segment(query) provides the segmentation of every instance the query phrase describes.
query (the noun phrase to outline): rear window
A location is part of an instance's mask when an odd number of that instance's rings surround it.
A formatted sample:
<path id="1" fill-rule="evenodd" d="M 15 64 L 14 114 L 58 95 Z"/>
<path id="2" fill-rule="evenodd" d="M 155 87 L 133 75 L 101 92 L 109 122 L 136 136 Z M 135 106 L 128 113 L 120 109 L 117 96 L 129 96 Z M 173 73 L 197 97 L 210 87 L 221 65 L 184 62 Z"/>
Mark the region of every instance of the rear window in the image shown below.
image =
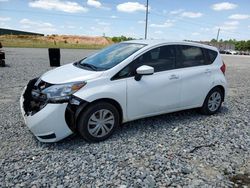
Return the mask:
<path id="1" fill-rule="evenodd" d="M 218 55 L 218 51 L 217 53 L 216 51 L 207 49 L 207 51 L 209 59 L 209 64 L 212 64 L 214 62 Z"/>

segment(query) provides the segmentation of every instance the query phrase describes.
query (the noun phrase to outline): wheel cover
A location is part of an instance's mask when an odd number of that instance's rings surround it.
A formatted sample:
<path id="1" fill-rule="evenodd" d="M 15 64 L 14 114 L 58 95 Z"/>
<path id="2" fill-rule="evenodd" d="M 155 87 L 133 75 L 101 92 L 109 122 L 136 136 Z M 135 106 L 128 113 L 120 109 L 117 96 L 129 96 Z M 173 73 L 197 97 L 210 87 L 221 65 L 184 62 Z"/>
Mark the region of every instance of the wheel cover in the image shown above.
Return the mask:
<path id="1" fill-rule="evenodd" d="M 216 92 L 213 92 L 209 98 L 208 102 L 208 106 L 209 110 L 213 112 L 217 110 L 219 107 L 221 103 L 221 94 L 219 92 L 215 91 Z"/>
<path id="2" fill-rule="evenodd" d="M 114 114 L 110 111 L 106 109 L 102 109 L 93 113 L 89 119 L 88 124 L 88 132 L 94 137 L 99 137 L 97 138 L 103 137 L 110 133 L 111 130 L 113 129 L 115 122 Z"/>

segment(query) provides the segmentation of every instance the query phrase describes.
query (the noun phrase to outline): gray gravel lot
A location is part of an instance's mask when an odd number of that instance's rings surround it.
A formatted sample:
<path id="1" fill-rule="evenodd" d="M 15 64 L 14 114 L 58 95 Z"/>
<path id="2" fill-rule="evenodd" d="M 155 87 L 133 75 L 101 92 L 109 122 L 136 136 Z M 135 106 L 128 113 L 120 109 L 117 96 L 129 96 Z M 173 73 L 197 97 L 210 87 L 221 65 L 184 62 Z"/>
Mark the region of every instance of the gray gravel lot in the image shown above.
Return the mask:
<path id="1" fill-rule="evenodd" d="M 19 102 L 20 92 L 29 80 L 40 75 L 51 68 L 49 66 L 47 49 L 28 49 L 6 48 L 6 68 L 0 67 L 0 177 L 0 187 L 122 187 L 233 187 L 238 185 L 232 183 L 237 181 L 239 186 L 250 187 L 250 79 L 250 57 L 242 56 L 222 56 L 227 66 L 227 77 L 229 84 L 229 92 L 226 100 L 219 114 L 211 116 L 205 116 L 198 114 L 195 110 L 191 110 L 159 116 L 131 122 L 124 125 L 108 140 L 100 143 L 89 144 L 78 136 L 72 136 L 58 143 L 44 144 L 37 141 L 25 125 L 20 113 Z M 79 59 L 94 51 L 88 50 L 61 50 L 63 64 Z"/>

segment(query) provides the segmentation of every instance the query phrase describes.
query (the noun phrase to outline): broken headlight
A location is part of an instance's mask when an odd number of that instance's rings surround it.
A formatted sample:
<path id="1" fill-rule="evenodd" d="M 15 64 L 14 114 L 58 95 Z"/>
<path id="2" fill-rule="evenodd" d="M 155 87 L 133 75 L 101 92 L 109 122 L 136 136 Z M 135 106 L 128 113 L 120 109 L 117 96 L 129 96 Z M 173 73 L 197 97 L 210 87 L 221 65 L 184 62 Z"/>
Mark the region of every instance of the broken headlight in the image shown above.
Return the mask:
<path id="1" fill-rule="evenodd" d="M 48 101 L 53 102 L 61 102 L 68 101 L 73 93 L 77 92 L 80 89 L 86 85 L 86 82 L 74 82 L 72 83 L 63 84 L 53 85 L 43 90 L 42 89 L 42 93 L 46 95 L 48 100 Z"/>

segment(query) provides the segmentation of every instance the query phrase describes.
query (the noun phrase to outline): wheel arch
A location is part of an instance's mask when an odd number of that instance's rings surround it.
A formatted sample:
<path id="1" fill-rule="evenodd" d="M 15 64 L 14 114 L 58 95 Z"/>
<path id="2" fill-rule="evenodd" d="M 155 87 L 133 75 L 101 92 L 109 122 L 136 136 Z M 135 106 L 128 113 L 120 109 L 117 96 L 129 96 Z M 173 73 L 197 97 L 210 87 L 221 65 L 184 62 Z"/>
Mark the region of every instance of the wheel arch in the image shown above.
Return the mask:
<path id="1" fill-rule="evenodd" d="M 81 109 L 76 118 L 76 122 L 78 121 L 79 117 L 82 112 L 83 111 L 91 105 L 99 102 L 106 102 L 112 104 L 118 111 L 119 115 L 119 119 L 120 123 L 119 121 L 120 125 L 123 121 L 123 111 L 121 106 L 116 100 L 108 98 L 99 98 L 101 99 L 97 99 L 91 102 L 89 102 L 82 108 Z"/>
<path id="2" fill-rule="evenodd" d="M 215 88 L 219 88 L 222 92 L 223 96 L 222 95 L 222 100 L 224 103 L 225 95 L 225 88 L 221 85 L 217 85 L 213 87 L 209 92 Z"/>
<path id="3" fill-rule="evenodd" d="M 107 98 L 103 98 L 95 100 L 88 104 L 90 105 L 94 103 L 102 102 L 106 102 L 111 104 L 118 110 L 120 121 L 121 124 L 123 120 L 123 111 L 121 106 L 120 103 L 113 99 Z"/>
<path id="4" fill-rule="evenodd" d="M 226 92 L 224 87 L 221 85 L 216 85 L 210 89 L 207 94 L 202 106 L 199 109 L 199 111 L 203 114 L 207 115 L 211 115 L 217 112 L 220 107 L 220 106 L 214 111 L 209 111 L 207 108 L 207 106 L 204 106 L 207 102 L 209 96 L 209 92 L 210 93 L 215 89 L 220 90 L 222 94 L 222 100 L 220 104 L 221 106 L 221 104 L 224 100 L 225 96 L 225 92 Z"/>
<path id="5" fill-rule="evenodd" d="M 225 91 L 226 93 L 224 86 L 220 85 L 216 85 L 212 87 L 212 88 L 208 90 L 207 94 L 206 94 L 204 99 L 202 103 L 202 105 L 203 105 L 208 95 L 213 89 L 218 88 L 222 91 L 223 96 L 222 97 L 222 102 L 224 102 L 225 96 Z"/>

